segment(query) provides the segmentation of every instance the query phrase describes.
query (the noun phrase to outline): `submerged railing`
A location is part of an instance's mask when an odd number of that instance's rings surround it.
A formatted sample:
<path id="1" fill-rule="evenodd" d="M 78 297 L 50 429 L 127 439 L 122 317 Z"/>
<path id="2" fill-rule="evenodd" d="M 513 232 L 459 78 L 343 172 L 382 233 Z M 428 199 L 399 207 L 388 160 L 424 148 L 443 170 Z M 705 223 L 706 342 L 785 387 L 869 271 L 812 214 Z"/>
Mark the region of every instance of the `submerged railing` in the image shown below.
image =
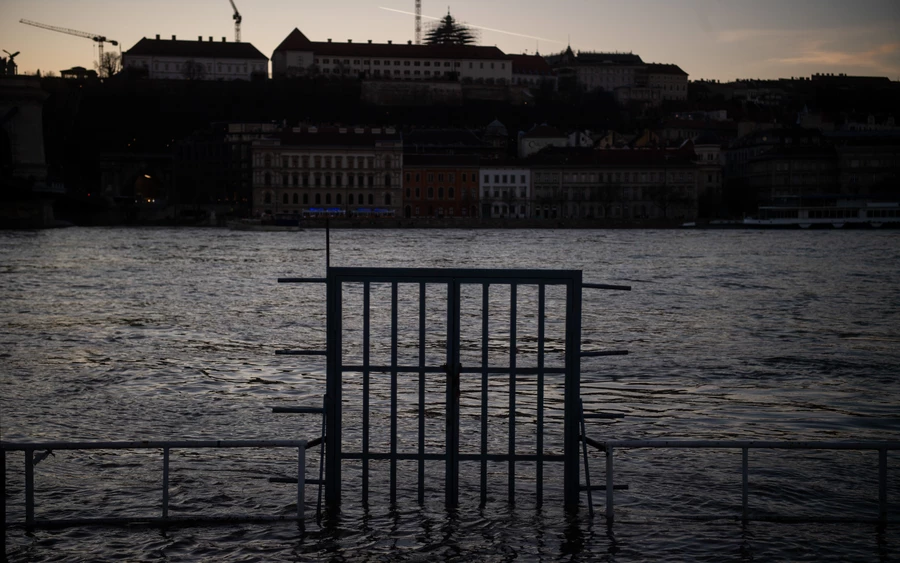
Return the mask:
<path id="1" fill-rule="evenodd" d="M 59 527 L 102 524 L 107 525 L 140 523 L 158 525 L 192 522 L 302 521 L 304 517 L 305 484 L 309 481 L 305 476 L 306 449 L 319 444 L 321 439 L 309 440 L 262 440 L 150 441 L 96 442 L 0 442 L 0 472 L 2 472 L 3 498 L 2 513 L 4 530 L 7 526 L 6 517 L 6 468 L 8 451 L 23 451 L 25 455 L 25 527 Z M 174 449 L 201 449 L 206 448 L 297 448 L 297 507 L 296 516 L 278 515 L 260 515 L 192 516 L 174 517 L 169 515 L 169 463 L 170 451 Z M 162 466 L 161 517 L 108 517 L 40 520 L 35 517 L 35 491 L 34 478 L 35 466 L 54 451 L 67 450 L 120 450 L 125 449 L 149 449 L 162 450 L 163 461 Z M 10 526 L 22 525 L 14 523 Z"/>
<path id="2" fill-rule="evenodd" d="M 751 520 L 759 520 L 763 518 L 752 518 L 748 507 L 749 489 L 749 450 L 768 449 L 813 450 L 865 450 L 878 452 L 878 518 L 830 517 L 824 516 L 801 519 L 805 521 L 826 522 L 877 522 L 885 525 L 888 521 L 887 480 L 887 451 L 900 450 L 900 441 L 874 442 L 849 441 L 845 442 L 831 441 L 784 441 L 718 440 L 612 440 L 598 441 L 585 437 L 586 443 L 606 453 L 606 514 L 607 524 L 614 523 L 614 454 L 617 449 L 635 449 L 640 448 L 663 449 L 740 449 L 742 453 L 742 505 L 741 520 L 745 522 Z M 790 521 L 792 517 L 778 517 L 773 519 L 780 521 Z"/>

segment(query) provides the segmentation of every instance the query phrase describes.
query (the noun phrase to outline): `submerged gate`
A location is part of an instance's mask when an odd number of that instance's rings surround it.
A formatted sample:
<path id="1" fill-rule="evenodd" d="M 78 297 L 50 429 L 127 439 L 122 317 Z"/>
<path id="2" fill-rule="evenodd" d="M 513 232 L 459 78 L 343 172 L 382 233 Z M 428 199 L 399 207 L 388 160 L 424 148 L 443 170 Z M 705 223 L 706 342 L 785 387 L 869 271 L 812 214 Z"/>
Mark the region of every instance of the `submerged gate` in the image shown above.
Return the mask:
<path id="1" fill-rule="evenodd" d="M 363 503 L 368 501 L 373 462 L 387 463 L 389 500 L 396 503 L 398 487 L 398 464 L 415 465 L 417 499 L 422 504 L 426 494 L 426 461 L 442 464 L 444 496 L 447 508 L 457 507 L 460 496 L 460 461 L 479 464 L 481 503 L 487 500 L 489 462 L 505 464 L 509 501 L 515 502 L 517 466 L 533 466 L 536 503 L 542 505 L 546 462 L 562 462 L 564 507 L 577 510 L 579 494 L 580 400 L 580 357 L 620 354 L 625 352 L 581 352 L 582 288 L 626 290 L 630 287 L 583 283 L 581 270 L 405 269 L 383 268 L 328 268 L 326 278 L 280 278 L 283 283 L 325 283 L 327 287 L 327 350 L 285 350 L 284 355 L 327 355 L 325 486 L 325 503 L 339 507 L 342 497 L 343 461 L 360 461 Z M 547 388 L 554 393 L 552 408 L 558 412 L 561 387 L 563 412 L 561 429 L 557 413 L 548 421 Z M 517 417 L 526 418 L 535 435 L 517 436 Z M 524 405 L 517 385 L 528 388 L 528 407 Z M 480 442 L 475 452 L 466 438 L 477 434 Z M 505 439 L 498 440 L 496 419 L 500 419 Z M 403 472 L 404 488 L 410 488 L 409 470 Z M 463 401 L 467 415 L 460 416 Z"/>

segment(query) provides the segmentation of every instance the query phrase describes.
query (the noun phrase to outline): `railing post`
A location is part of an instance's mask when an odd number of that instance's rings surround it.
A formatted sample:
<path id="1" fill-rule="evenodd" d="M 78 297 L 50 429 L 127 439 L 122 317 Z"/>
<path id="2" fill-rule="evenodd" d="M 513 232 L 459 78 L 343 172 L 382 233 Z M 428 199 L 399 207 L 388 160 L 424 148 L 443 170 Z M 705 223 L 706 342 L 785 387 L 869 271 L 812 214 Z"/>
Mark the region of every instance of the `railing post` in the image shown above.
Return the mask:
<path id="1" fill-rule="evenodd" d="M 0 472 L 2 472 L 2 485 L 0 485 L 0 526 L 2 526 L 5 540 L 6 520 L 6 449 L 0 449 Z"/>
<path id="2" fill-rule="evenodd" d="M 26 526 L 31 527 L 34 522 L 34 470 L 33 449 L 24 449 L 25 459 L 25 490 L 26 512 Z"/>
<path id="3" fill-rule="evenodd" d="M 887 523 L 887 449 L 882 447 L 878 450 L 879 454 L 879 522 L 883 525 Z"/>
<path id="4" fill-rule="evenodd" d="M 297 482 L 298 486 L 297 491 L 297 516 L 298 522 L 303 522 L 305 514 L 305 446 L 300 446 L 298 449 L 298 463 Z"/>
<path id="5" fill-rule="evenodd" d="M 169 488 L 169 468 L 170 448 L 164 446 L 163 451 L 163 468 L 162 515 L 164 519 L 168 518 Z"/>
<path id="6" fill-rule="evenodd" d="M 748 449 L 747 447 L 743 447 L 742 450 L 742 520 L 745 524 L 748 520 Z"/>
<path id="7" fill-rule="evenodd" d="M 607 525 L 612 525 L 614 520 L 614 468 L 613 461 L 614 449 L 612 445 L 606 444 L 606 513 Z"/>

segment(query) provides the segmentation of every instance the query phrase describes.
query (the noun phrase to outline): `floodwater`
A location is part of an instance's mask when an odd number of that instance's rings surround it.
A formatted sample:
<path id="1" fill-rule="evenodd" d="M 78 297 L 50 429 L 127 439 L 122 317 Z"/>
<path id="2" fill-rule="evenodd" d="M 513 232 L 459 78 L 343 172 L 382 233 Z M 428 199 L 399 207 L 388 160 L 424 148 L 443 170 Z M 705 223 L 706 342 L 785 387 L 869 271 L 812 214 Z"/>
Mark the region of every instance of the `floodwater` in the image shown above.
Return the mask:
<path id="1" fill-rule="evenodd" d="M 583 350 L 629 350 L 629 355 L 582 360 L 582 394 L 587 412 L 622 412 L 625 419 L 588 421 L 588 435 L 599 439 L 899 440 L 900 429 L 900 231 L 797 231 L 345 230 L 331 233 L 332 266 L 580 269 L 586 282 L 632 285 L 632 292 L 584 291 L 582 332 Z M 325 391 L 324 363 L 317 357 L 274 356 L 282 348 L 322 349 L 325 345 L 325 298 L 323 286 L 277 284 L 278 276 L 324 277 L 324 231 L 245 232 L 211 229 L 72 228 L 37 232 L 0 232 L 0 425 L 3 441 L 193 439 L 312 439 L 321 431 L 316 416 L 272 414 L 272 405 L 319 406 Z M 516 466 L 515 505 L 508 504 L 508 464 L 488 463 L 487 503 L 480 504 L 480 463 L 462 462 L 460 508 L 451 514 L 443 508 L 443 465 L 427 461 L 424 505 L 417 504 L 417 462 L 400 462 L 397 504 L 389 503 L 387 462 L 372 461 L 369 503 L 362 503 L 359 461 L 346 463 L 342 513 L 321 526 L 311 519 L 302 531 L 292 522 L 155 529 L 141 526 L 7 531 L 5 553 L 9 561 L 304 561 L 512 561 L 888 561 L 900 558 L 898 525 L 741 521 L 740 450 L 621 450 L 616 453 L 616 481 L 630 487 L 615 493 L 616 523 L 608 529 L 603 517 L 605 493 L 594 493 L 597 517 L 564 515 L 559 464 L 546 464 L 543 507 L 536 508 L 534 463 Z M 763 519 L 834 517 L 869 519 L 878 515 L 878 452 L 758 450 L 750 453 L 749 509 Z M 36 466 L 36 517 L 158 516 L 161 504 L 160 451 L 58 451 Z M 296 508 L 294 486 L 269 483 L 268 477 L 295 475 L 296 452 L 276 450 L 173 450 L 169 514 L 290 515 Z M 537 290 L 522 285 L 516 297 L 516 363 L 534 366 L 537 347 Z M 491 366 L 510 362 L 510 289 L 497 287 L 490 292 L 489 351 Z M 482 342 L 480 287 L 463 289 L 461 341 L 463 365 L 479 365 Z M 518 376 L 514 442 L 521 452 L 535 447 L 537 390 L 533 376 Z M 509 442 L 508 376 L 490 376 L 488 447 L 502 454 Z M 429 366 L 444 363 L 447 288 L 428 285 L 426 349 Z M 402 451 L 414 451 L 418 437 L 417 374 L 399 374 L 398 440 Z M 414 366 L 418 358 L 417 287 L 400 287 L 399 363 Z M 480 448 L 481 378 L 475 374 L 462 382 L 462 451 L 476 454 Z M 390 286 L 372 287 L 372 364 L 390 362 Z M 389 441 L 389 380 L 373 373 L 369 432 L 373 450 L 387 451 Z M 560 453 L 562 381 L 549 375 L 545 382 L 545 452 Z M 361 293 L 351 288 L 344 303 L 345 363 L 361 363 Z M 361 375 L 350 373 L 344 381 L 345 449 L 360 446 Z M 443 442 L 443 386 L 439 377 L 427 383 L 426 451 L 439 452 Z M 561 294 L 548 287 L 545 341 L 548 365 L 558 362 L 563 339 Z M 7 458 L 7 519 L 23 519 L 23 456 L 12 451 Z M 900 452 L 888 452 L 888 511 L 893 523 L 900 519 Z M 592 482 L 604 482 L 604 457 L 595 451 L 589 457 Z M 318 455 L 309 451 L 307 472 L 317 472 Z M 309 487 L 306 508 L 315 510 L 315 487 Z"/>

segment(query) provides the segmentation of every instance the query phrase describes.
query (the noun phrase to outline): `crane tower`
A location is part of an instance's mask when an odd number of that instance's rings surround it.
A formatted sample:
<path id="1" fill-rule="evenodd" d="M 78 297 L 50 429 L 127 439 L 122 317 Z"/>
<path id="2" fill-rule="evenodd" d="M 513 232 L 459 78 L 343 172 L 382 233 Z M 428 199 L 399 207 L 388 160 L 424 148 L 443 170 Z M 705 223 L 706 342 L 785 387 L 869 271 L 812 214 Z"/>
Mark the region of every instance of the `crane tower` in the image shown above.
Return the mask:
<path id="1" fill-rule="evenodd" d="M 231 5 L 234 11 L 233 18 L 235 25 L 235 42 L 241 42 L 241 37 L 240 26 L 242 21 L 242 17 L 239 12 L 235 4 L 234 0 L 230 0 Z"/>
<path id="2" fill-rule="evenodd" d="M 421 11 L 421 0 L 415 0 L 415 44 L 421 44 L 421 22 L 422 18 Z"/>
<path id="3" fill-rule="evenodd" d="M 102 66 L 103 62 L 103 47 L 104 43 L 109 43 L 114 46 L 118 45 L 117 41 L 108 39 L 104 36 L 61 27 L 53 26 L 21 18 L 20 23 L 75 36 L 90 39 L 97 43 L 98 49 L 98 61 Z"/>

